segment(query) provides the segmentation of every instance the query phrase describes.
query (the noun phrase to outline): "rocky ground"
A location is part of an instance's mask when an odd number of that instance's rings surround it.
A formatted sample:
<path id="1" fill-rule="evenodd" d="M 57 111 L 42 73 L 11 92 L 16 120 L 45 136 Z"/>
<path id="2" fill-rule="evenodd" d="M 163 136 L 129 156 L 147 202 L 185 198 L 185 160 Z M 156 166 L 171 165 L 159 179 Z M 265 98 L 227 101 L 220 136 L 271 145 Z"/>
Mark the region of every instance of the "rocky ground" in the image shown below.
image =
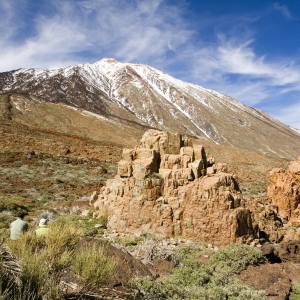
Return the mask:
<path id="1" fill-rule="evenodd" d="M 76 130 L 71 126 L 66 133 L 60 130 L 64 123 L 57 123 L 56 129 L 42 126 L 42 119 L 35 119 L 33 124 L 19 116 L 6 117 L 2 113 L 0 123 L 0 198 L 1 216 L 0 223 L 3 235 L 7 234 L 5 216 L 10 216 L 8 211 L 24 204 L 29 210 L 29 215 L 32 221 L 46 211 L 56 214 L 79 214 L 90 208 L 89 203 L 91 193 L 101 188 L 109 178 L 113 178 L 117 171 L 117 165 L 124 147 L 131 148 L 136 144 L 142 135 L 142 131 L 128 132 L 125 136 L 126 128 L 120 131 L 115 126 L 107 139 L 107 132 L 113 129 L 98 125 L 85 131 Z M 216 146 L 205 140 L 196 140 L 194 144 L 200 144 L 204 146 L 208 156 L 213 155 L 218 162 L 226 162 L 229 167 L 229 172 L 236 173 L 244 197 L 250 199 L 266 195 L 269 182 L 269 171 L 275 167 L 282 167 L 286 169 L 289 161 L 273 158 L 256 153 L 231 147 Z M 239 277 L 243 282 L 252 285 L 257 289 L 263 289 L 268 291 L 268 299 L 289 299 L 291 290 L 291 281 L 300 284 L 299 275 L 299 254 L 300 244 L 290 248 L 286 248 L 286 252 L 290 254 L 290 259 L 279 257 L 278 262 L 271 258 L 269 263 L 259 267 L 252 267 L 241 273 Z M 172 272 L 172 264 L 167 260 L 157 260 L 149 265 L 140 262 L 146 260 L 137 249 L 133 237 L 127 237 L 124 247 L 124 238 L 116 233 L 108 233 L 106 239 L 111 240 L 116 247 L 107 246 L 108 253 L 115 256 L 119 263 L 118 277 L 107 292 L 107 297 L 112 297 L 112 292 L 116 299 L 126 298 L 130 293 L 124 287 L 129 278 L 136 274 L 149 274 L 155 276 L 164 276 Z M 278 251 L 264 250 L 265 255 L 270 257 L 278 256 Z M 165 242 L 176 247 L 178 242 L 170 240 Z M 90 133 L 97 129 L 97 137 Z M 79 116 L 76 122 L 81 122 Z"/>

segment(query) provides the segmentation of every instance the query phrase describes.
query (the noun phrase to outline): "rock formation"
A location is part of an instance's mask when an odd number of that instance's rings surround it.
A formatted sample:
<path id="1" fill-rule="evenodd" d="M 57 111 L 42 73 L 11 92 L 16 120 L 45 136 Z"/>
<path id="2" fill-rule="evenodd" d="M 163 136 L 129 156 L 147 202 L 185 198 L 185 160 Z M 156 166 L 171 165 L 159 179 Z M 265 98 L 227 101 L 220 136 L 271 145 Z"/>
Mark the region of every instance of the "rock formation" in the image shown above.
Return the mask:
<path id="1" fill-rule="evenodd" d="M 290 164 L 287 172 L 281 168 L 276 168 L 270 171 L 270 183 L 267 194 L 271 198 L 274 205 L 278 206 L 278 213 L 279 217 L 290 225 L 295 226 L 299 224 L 300 220 L 300 156 L 297 161 L 292 161 Z"/>
<path id="2" fill-rule="evenodd" d="M 266 242 L 277 243 L 282 241 L 286 233 L 286 229 L 283 227 L 282 220 L 278 216 L 278 206 L 274 205 L 271 198 L 267 196 L 260 196 L 253 199 L 245 199 L 245 203 L 247 208 L 251 211 L 252 215 L 252 226 L 254 230 L 253 235 L 262 243 Z"/>
<path id="3" fill-rule="evenodd" d="M 192 145 L 189 139 L 180 137 L 182 135 L 152 130 L 148 130 L 144 135 L 139 146 L 132 149 L 124 149 L 121 160 L 118 165 L 118 173 L 114 179 L 107 180 L 106 187 L 102 187 L 98 199 L 94 202 L 95 216 L 108 215 L 108 228 L 120 232 L 134 234 L 150 233 L 164 237 L 181 236 L 189 238 L 194 238 L 211 243 L 217 246 L 244 241 L 252 238 L 253 230 L 251 213 L 245 206 L 235 175 L 227 173 L 226 164 L 215 164 L 213 157 L 206 157 L 204 147 L 197 145 Z"/>

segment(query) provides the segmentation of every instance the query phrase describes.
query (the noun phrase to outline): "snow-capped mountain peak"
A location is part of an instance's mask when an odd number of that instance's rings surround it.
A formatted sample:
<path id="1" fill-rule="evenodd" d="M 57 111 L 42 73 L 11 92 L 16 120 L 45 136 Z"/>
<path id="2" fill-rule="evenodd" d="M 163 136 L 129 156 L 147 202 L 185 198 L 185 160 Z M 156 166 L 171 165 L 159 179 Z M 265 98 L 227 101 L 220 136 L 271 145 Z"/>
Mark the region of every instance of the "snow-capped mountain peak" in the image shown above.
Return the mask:
<path id="1" fill-rule="evenodd" d="M 146 65 L 139 64 L 121 63 L 111 58 L 105 58 L 92 64 L 82 64 L 78 66 L 45 70 L 37 69 L 20 69 L 15 71 L 0 73 L 0 87 L 1 93 L 26 93 L 37 97 L 41 100 L 56 103 L 62 103 L 87 110 L 100 115 L 137 126 L 151 127 L 176 132 L 210 140 L 218 144 L 232 145 L 268 153 L 275 152 L 279 156 L 284 156 L 289 151 L 283 142 L 277 143 L 291 138 L 294 144 L 299 145 L 300 137 L 299 133 L 262 112 L 244 105 L 230 97 L 208 89 L 176 79 L 167 74 Z"/>

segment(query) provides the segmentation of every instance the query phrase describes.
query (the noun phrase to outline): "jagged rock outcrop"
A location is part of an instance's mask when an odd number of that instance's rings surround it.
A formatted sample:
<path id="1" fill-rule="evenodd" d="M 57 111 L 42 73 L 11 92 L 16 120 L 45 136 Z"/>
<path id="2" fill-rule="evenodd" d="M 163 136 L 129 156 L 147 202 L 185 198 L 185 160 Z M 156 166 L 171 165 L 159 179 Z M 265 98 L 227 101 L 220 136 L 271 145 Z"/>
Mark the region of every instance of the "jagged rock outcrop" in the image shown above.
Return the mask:
<path id="1" fill-rule="evenodd" d="M 282 220 L 278 216 L 278 206 L 274 205 L 271 198 L 267 196 L 260 196 L 251 200 L 249 199 L 245 199 L 245 203 L 247 208 L 251 211 L 252 215 L 252 224 L 254 231 L 254 236 L 262 242 L 266 242 L 277 243 L 283 240 L 287 230 L 283 227 Z"/>
<path id="2" fill-rule="evenodd" d="M 267 258 L 269 262 L 273 263 L 284 262 L 290 262 L 299 264 L 300 262 L 300 241 L 298 240 L 289 240 L 291 241 L 280 243 L 282 244 L 270 244 L 264 245 L 261 249 L 263 255 Z"/>
<path id="3" fill-rule="evenodd" d="M 118 165 L 118 173 L 114 179 L 109 179 L 103 188 L 94 204 L 95 216 L 108 215 L 108 229 L 134 234 L 150 233 L 164 237 L 181 236 L 202 240 L 218 246 L 237 242 L 252 238 L 253 230 L 251 212 L 246 208 L 235 176 L 226 172 L 226 164 L 214 164 L 214 157 L 207 158 L 203 147 L 198 145 L 193 146 L 187 138 L 182 138 L 181 135 L 152 130 L 148 130 L 144 135 L 138 147 L 123 150 L 122 158 Z"/>
<path id="4" fill-rule="evenodd" d="M 299 224 L 300 220 L 300 156 L 298 161 L 292 161 L 290 164 L 287 172 L 281 168 L 276 168 L 270 171 L 270 184 L 268 188 L 268 196 L 272 199 L 272 203 L 278 207 L 278 215 L 281 219 L 286 221 L 290 225 L 294 226 Z"/>
<path id="5" fill-rule="evenodd" d="M 253 199 L 245 199 L 246 207 L 252 212 L 252 225 L 254 229 L 254 235 L 262 242 L 268 241 L 272 243 L 287 242 L 294 240 L 298 240 L 300 236 L 300 231 L 295 227 L 298 227 L 300 223 L 300 156 L 298 160 L 290 162 L 288 170 L 286 171 L 282 168 L 275 168 L 269 172 L 270 181 L 266 196 L 260 196 Z"/>

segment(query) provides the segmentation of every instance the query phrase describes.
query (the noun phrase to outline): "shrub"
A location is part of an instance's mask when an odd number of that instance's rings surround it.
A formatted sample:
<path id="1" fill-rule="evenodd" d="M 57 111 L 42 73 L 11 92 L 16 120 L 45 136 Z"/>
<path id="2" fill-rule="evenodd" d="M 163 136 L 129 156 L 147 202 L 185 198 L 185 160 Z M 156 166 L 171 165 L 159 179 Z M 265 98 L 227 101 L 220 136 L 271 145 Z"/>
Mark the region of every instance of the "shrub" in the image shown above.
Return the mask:
<path id="1" fill-rule="evenodd" d="M 28 251 L 24 251 L 22 255 L 22 259 L 20 260 L 21 272 L 20 278 L 22 283 L 22 287 L 29 290 L 34 294 L 38 295 L 40 291 L 44 288 L 44 286 L 47 282 L 48 275 L 49 271 L 48 267 L 46 263 L 46 252 L 43 248 L 43 250 L 37 251 L 37 250 L 33 253 Z"/>
<path id="2" fill-rule="evenodd" d="M 212 267 L 215 272 L 221 272 L 229 274 L 236 274 L 245 269 L 250 265 L 258 265 L 266 262 L 266 259 L 258 248 L 251 247 L 247 245 L 237 244 L 238 245 L 229 246 L 225 248 L 219 250 L 211 256 L 209 263 L 210 267 Z"/>
<path id="3" fill-rule="evenodd" d="M 195 242 L 190 244 L 186 245 L 179 246 L 176 250 L 174 254 L 174 261 L 175 265 L 182 264 L 186 265 L 189 264 L 197 264 L 197 260 L 203 256 L 204 255 L 209 254 L 209 255 L 213 253 L 213 249 L 207 247 L 204 243 L 199 242 Z"/>
<path id="4" fill-rule="evenodd" d="M 1 212 L 5 211 L 9 211 L 13 213 L 15 213 L 18 211 L 22 210 L 27 211 L 27 207 L 23 205 L 23 203 L 21 199 L 11 197 L 13 198 L 0 198 L 0 210 Z"/>
<path id="5" fill-rule="evenodd" d="M 93 219 L 88 216 L 84 217 L 76 215 L 63 215 L 56 219 L 54 223 L 59 223 L 72 225 L 72 226 L 82 230 L 84 236 L 96 236 L 103 233 L 103 229 L 105 229 L 107 225 L 107 218 L 106 216 L 102 216 L 98 219 Z M 96 223 L 97 224 L 101 224 L 103 225 L 99 228 L 95 228 Z"/>
<path id="6" fill-rule="evenodd" d="M 18 261 L 14 258 L 5 245 L 1 244 L 0 247 L 0 300 L 12 300 L 10 299 L 18 300 L 25 299 L 32 300 L 36 300 L 40 299 L 39 295 L 34 291 L 33 292 L 27 284 L 23 284 L 20 278 L 21 272 L 21 267 Z"/>
<path id="7" fill-rule="evenodd" d="M 292 283 L 292 292 L 289 299 L 292 300 L 300 300 L 300 286 L 293 282 Z"/>
<path id="8" fill-rule="evenodd" d="M 50 227 L 50 229 L 46 236 L 36 236 L 35 232 L 30 231 L 21 236 L 19 240 L 15 241 L 8 241 L 9 247 L 14 255 L 19 261 L 21 267 L 21 271 L 19 277 L 21 284 L 19 289 L 21 294 L 30 293 L 34 299 L 42 299 L 42 297 L 48 296 L 44 299 L 56 299 L 60 293 L 59 282 L 64 270 L 65 270 L 70 266 L 74 253 L 75 248 L 82 234 L 82 230 L 74 227 L 69 224 L 53 223 Z M 26 297 L 21 299 L 27 299 Z"/>
<path id="9" fill-rule="evenodd" d="M 10 223 L 14 221 L 15 219 L 16 218 L 11 215 L 7 213 L 0 213 L 0 228 L 8 228 L 10 227 Z"/>
<path id="10" fill-rule="evenodd" d="M 19 260 L 21 260 L 23 256 L 26 252 L 33 253 L 43 248 L 44 247 L 44 243 L 42 239 L 38 239 L 33 231 L 29 231 L 22 235 L 21 235 L 19 239 L 15 241 L 9 240 L 7 241 L 8 245 L 9 248 L 13 256 L 17 258 Z"/>
<path id="11" fill-rule="evenodd" d="M 51 268 L 54 272 L 58 273 L 70 265 L 73 253 L 77 244 L 79 240 L 83 235 L 83 230 L 75 227 L 71 224 L 58 222 L 54 222 L 50 225 L 50 229 L 45 238 L 45 242 L 47 250 L 47 261 Z"/>
<path id="12" fill-rule="evenodd" d="M 77 249 L 75 253 L 74 258 L 72 262 L 72 266 L 74 270 L 81 278 L 82 284 L 88 288 L 92 289 L 103 286 L 111 281 L 116 265 L 115 261 L 107 256 L 103 247 L 100 247 L 93 243 L 92 247 L 87 245 L 81 247 Z"/>
<path id="13" fill-rule="evenodd" d="M 238 280 L 229 275 L 237 273 L 251 264 L 258 264 L 264 261 L 261 255 L 257 250 L 247 246 L 241 245 L 230 246 L 219 251 L 211 256 L 208 264 L 204 264 L 201 260 L 204 254 L 211 254 L 212 250 L 200 243 L 195 243 L 179 247 L 175 252 L 175 260 L 177 263 L 170 277 L 156 280 L 149 277 L 137 278 L 130 281 L 130 286 L 138 289 L 140 298 L 143 299 L 192 299 L 215 300 L 224 299 L 237 300 L 241 299 L 258 300 L 264 299 L 264 291 L 256 291 L 252 288 L 241 284 Z"/>

